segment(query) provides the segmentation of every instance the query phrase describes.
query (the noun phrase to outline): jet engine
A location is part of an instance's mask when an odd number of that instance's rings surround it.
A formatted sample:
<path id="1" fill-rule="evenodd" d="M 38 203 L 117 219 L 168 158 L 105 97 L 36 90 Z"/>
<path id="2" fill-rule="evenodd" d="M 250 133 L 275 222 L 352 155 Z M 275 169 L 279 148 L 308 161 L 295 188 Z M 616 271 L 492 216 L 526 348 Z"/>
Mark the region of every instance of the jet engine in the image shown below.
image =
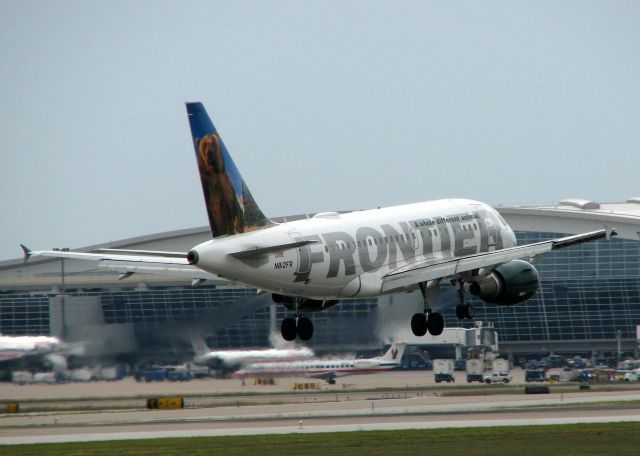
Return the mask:
<path id="1" fill-rule="evenodd" d="M 312 312 L 317 312 L 327 310 L 339 303 L 339 300 L 320 300 L 305 298 L 298 298 L 276 294 L 272 294 L 272 298 L 275 303 L 283 304 L 288 310 L 295 310 L 296 300 L 298 300 L 298 306 L 300 311 L 304 311 L 305 313 Z"/>
<path id="2" fill-rule="evenodd" d="M 472 283 L 469 290 L 471 294 L 478 297 L 488 303 L 507 306 L 517 304 L 525 301 L 534 295 L 538 288 L 539 284 L 539 276 L 538 272 L 534 266 L 528 262 L 521 260 L 514 260 L 497 267 L 489 274 L 481 279 Z"/>

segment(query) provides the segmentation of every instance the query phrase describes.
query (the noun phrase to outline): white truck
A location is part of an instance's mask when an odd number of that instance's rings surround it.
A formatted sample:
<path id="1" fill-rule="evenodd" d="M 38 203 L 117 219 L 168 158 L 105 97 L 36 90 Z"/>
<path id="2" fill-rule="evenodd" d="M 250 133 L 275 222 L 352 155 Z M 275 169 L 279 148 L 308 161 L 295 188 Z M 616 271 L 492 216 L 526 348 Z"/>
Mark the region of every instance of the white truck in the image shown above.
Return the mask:
<path id="1" fill-rule="evenodd" d="M 487 384 L 503 383 L 506 384 L 512 381 L 512 375 L 508 372 L 494 372 L 490 375 L 484 376 L 483 381 Z"/>
<path id="2" fill-rule="evenodd" d="M 29 384 L 33 383 L 33 373 L 28 371 L 13 371 L 12 374 L 12 382 L 20 384 L 20 385 Z"/>
<path id="3" fill-rule="evenodd" d="M 455 383 L 454 370 L 454 360 L 450 359 L 437 359 L 433 361 L 433 369 L 436 383 L 439 383 L 445 381 L 448 383 L 452 382 Z"/>
<path id="4" fill-rule="evenodd" d="M 633 382 L 640 380 L 640 369 L 636 369 L 629 372 L 625 372 L 623 380 L 626 381 L 635 381 Z"/>
<path id="5" fill-rule="evenodd" d="M 484 372 L 484 361 L 480 359 L 470 359 L 466 361 L 465 369 L 468 383 L 475 382 L 483 382 Z"/>

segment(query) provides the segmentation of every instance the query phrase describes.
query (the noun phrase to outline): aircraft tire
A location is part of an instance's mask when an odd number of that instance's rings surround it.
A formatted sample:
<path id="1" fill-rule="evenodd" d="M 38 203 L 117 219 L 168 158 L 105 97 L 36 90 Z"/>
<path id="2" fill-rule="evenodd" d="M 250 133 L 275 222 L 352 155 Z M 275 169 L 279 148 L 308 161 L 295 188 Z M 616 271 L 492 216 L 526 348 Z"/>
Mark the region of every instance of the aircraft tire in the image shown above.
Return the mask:
<path id="1" fill-rule="evenodd" d="M 284 319 L 283 320 L 281 326 L 281 334 L 284 340 L 293 341 L 296 337 L 297 332 L 296 327 L 296 322 L 294 318 L 289 317 Z"/>
<path id="2" fill-rule="evenodd" d="M 464 305 L 464 310 L 465 318 L 469 319 L 473 319 L 475 314 L 475 310 L 473 305 L 469 304 L 465 304 L 467 305 Z"/>
<path id="3" fill-rule="evenodd" d="M 428 318 L 427 323 L 428 330 L 431 335 L 436 336 L 442 334 L 444 327 L 444 320 L 442 314 L 435 312 L 430 313 Z"/>
<path id="4" fill-rule="evenodd" d="M 297 329 L 297 333 L 299 338 L 304 341 L 311 339 L 313 334 L 313 324 L 309 318 L 304 317 L 300 317 L 298 320 Z"/>
<path id="5" fill-rule="evenodd" d="M 458 320 L 461 320 L 467 317 L 466 316 L 464 309 L 465 306 L 460 304 L 456 306 L 456 316 Z"/>
<path id="6" fill-rule="evenodd" d="M 425 313 L 417 313 L 412 316 L 411 322 L 411 328 L 414 335 L 420 337 L 425 335 L 427 331 L 427 321 Z"/>

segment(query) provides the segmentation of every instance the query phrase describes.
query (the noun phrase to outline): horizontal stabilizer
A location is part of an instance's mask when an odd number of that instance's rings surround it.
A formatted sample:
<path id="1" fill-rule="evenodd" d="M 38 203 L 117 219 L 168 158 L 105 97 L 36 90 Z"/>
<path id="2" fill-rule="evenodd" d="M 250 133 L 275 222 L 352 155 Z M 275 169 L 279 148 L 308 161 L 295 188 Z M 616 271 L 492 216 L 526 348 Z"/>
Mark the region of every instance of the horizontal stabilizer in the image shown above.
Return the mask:
<path id="1" fill-rule="evenodd" d="M 92 251 L 92 253 L 104 253 L 109 254 L 130 255 L 153 256 L 159 257 L 182 258 L 186 258 L 187 254 L 183 252 L 174 252 L 156 251 L 140 250 L 118 249 L 97 249 Z"/>
<path id="2" fill-rule="evenodd" d="M 174 252 L 161 252 L 135 253 L 127 253 L 133 251 L 126 251 L 112 250 L 111 253 L 88 253 L 84 252 L 56 250 L 46 251 L 33 251 L 26 249 L 25 256 L 27 259 L 33 257 L 45 257 L 64 258 L 95 261 L 105 261 L 105 260 L 135 263 L 169 264 L 180 265 L 188 265 L 186 254 L 177 254 Z"/>
<path id="3" fill-rule="evenodd" d="M 250 259 L 257 258 L 266 254 L 297 248 L 319 242 L 315 240 L 309 240 L 305 241 L 302 241 L 284 244 L 275 245 L 264 247 L 255 247 L 241 251 L 228 254 L 231 256 L 238 259 Z"/>

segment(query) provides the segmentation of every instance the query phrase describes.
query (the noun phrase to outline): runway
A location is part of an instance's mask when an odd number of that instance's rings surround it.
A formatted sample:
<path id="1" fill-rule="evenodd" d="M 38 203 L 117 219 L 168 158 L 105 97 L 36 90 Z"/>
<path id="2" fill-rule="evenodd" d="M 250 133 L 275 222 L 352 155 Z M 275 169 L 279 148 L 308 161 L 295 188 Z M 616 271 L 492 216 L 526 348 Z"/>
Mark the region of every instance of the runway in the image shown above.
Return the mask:
<path id="1" fill-rule="evenodd" d="M 175 422 L 171 424 L 138 424 L 133 432 L 130 426 L 115 426 L 109 425 L 80 427 L 40 428 L 32 428 L 25 432 L 16 431 L 0 438 L 0 444 L 22 444 L 99 441 L 161 438 L 277 434 L 342 432 L 358 431 L 453 428 L 566 424 L 587 423 L 640 422 L 640 408 L 631 409 L 609 409 L 596 411 L 573 410 L 569 411 L 555 410 L 546 410 L 542 413 L 528 412 L 505 412 L 489 414 L 478 413 L 459 415 L 439 415 L 376 417 L 309 418 L 304 420 L 291 419 L 250 421 L 231 421 L 212 423 L 185 423 Z"/>
<path id="2" fill-rule="evenodd" d="M 640 421 L 640 407 L 634 404 L 640 401 L 640 391 L 624 389 L 618 391 L 580 392 L 576 387 L 570 392 L 539 395 L 511 394 L 471 395 L 446 395 L 448 386 L 433 390 L 408 389 L 403 392 L 371 392 L 353 391 L 347 388 L 333 390 L 329 393 L 292 393 L 283 386 L 280 394 L 244 397 L 234 405 L 233 392 L 224 395 L 225 401 L 211 405 L 196 405 L 203 397 L 186 398 L 187 408 L 179 410 L 145 410 L 142 399 L 127 398 L 122 400 L 140 401 L 140 405 L 130 406 L 124 410 L 108 410 L 31 412 L 14 415 L 0 414 L 0 444 L 41 443 L 204 436 L 330 432 L 390 429 L 390 430 L 547 424 Z M 409 379 L 412 374 L 396 372 L 380 378 L 382 384 L 392 380 L 397 385 Z M 98 388 L 93 389 L 108 397 L 107 390 Z M 124 385 L 111 384 L 115 391 Z"/>

